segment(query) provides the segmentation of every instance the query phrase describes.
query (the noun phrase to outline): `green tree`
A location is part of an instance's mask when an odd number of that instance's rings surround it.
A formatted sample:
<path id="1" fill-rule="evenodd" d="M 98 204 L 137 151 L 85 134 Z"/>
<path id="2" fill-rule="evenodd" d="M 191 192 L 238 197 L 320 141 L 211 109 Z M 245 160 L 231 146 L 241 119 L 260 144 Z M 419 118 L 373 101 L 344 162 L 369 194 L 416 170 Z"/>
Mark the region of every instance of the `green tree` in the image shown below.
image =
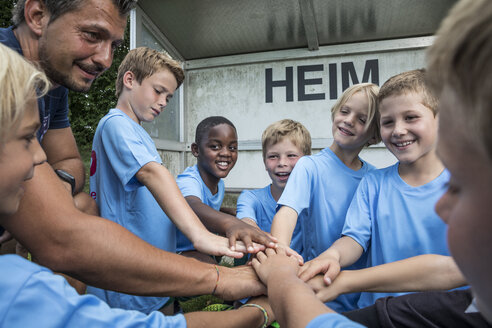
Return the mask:
<path id="1" fill-rule="evenodd" d="M 0 27 L 3 28 L 10 26 L 12 24 L 11 19 L 12 15 L 12 11 L 15 1 L 13 0 L 0 0 Z"/>

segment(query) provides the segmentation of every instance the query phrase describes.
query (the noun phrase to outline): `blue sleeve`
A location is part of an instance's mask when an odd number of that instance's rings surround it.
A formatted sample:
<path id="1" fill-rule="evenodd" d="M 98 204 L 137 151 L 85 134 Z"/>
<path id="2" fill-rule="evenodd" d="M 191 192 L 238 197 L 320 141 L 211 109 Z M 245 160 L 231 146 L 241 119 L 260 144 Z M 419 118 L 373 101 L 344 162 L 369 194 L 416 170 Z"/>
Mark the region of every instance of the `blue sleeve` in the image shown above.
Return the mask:
<path id="1" fill-rule="evenodd" d="M 31 263 L 21 263 L 29 261 L 22 259 L 13 261 L 3 262 L 2 270 L 6 270 L 12 276 L 11 280 L 3 274 L 0 284 L 2 291 L 2 296 L 0 308 L 0 325 L 7 327 L 117 327 L 123 328 L 128 327 L 186 327 L 186 322 L 183 315 L 165 317 L 161 312 L 152 312 L 149 316 L 140 312 L 111 308 L 105 303 L 93 295 L 86 295 L 80 296 L 67 282 L 62 276 L 55 275 L 46 269 Z"/>
<path id="2" fill-rule="evenodd" d="M 249 190 L 245 190 L 239 195 L 237 202 L 237 211 L 236 215 L 238 219 L 248 218 L 252 219 L 257 225 L 258 223 L 256 216 L 256 207 L 257 199 L 253 193 Z"/>
<path id="3" fill-rule="evenodd" d="M 316 170 L 310 158 L 306 156 L 304 156 L 297 162 L 288 180 L 285 188 L 278 202 L 278 206 L 287 206 L 295 210 L 299 216 L 304 209 L 309 208 L 313 186 L 312 188 L 311 184 L 313 175 Z"/>
<path id="4" fill-rule="evenodd" d="M 184 175 L 179 175 L 176 181 L 179 188 L 183 196 L 183 197 L 192 196 L 198 197 L 203 203 L 204 201 L 204 195 L 203 195 L 201 182 L 195 177 L 191 175 L 188 174 Z"/>
<path id="5" fill-rule="evenodd" d="M 70 123 L 68 117 L 69 108 L 68 107 L 68 91 L 65 87 L 60 87 L 54 90 L 53 89 L 52 100 L 49 105 L 50 116 L 50 120 L 49 129 L 59 129 L 69 127 Z"/>
<path id="6" fill-rule="evenodd" d="M 349 236 L 362 246 L 366 252 L 370 244 L 372 228 L 372 223 L 371 212 L 369 206 L 369 190 L 368 186 L 369 182 L 365 176 L 361 181 L 358 187 L 347 212 L 345 223 L 342 231 L 342 235 Z"/>
<path id="7" fill-rule="evenodd" d="M 305 328 L 351 328 L 349 327 L 358 328 L 363 328 L 364 326 L 350 320 L 344 316 L 336 313 L 327 313 L 317 317 L 310 322 Z"/>
<path id="8" fill-rule="evenodd" d="M 160 158 L 151 153 L 137 133 L 132 133 L 134 130 L 131 122 L 119 116 L 115 116 L 110 118 L 105 122 L 101 132 L 102 147 L 110 160 L 115 173 L 127 192 L 141 186 L 141 183 L 136 179 L 135 175 L 146 163 L 153 162 L 161 163 Z"/>

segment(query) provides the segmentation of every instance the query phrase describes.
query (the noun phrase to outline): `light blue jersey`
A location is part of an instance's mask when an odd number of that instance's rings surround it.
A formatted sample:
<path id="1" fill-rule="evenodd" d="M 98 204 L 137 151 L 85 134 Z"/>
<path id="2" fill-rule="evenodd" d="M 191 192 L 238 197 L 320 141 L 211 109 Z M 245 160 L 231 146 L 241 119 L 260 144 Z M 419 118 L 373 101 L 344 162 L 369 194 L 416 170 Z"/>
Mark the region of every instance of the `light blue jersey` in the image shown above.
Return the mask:
<path id="1" fill-rule="evenodd" d="M 99 123 L 94 137 L 93 144 L 90 183 L 91 194 L 96 201 L 102 217 L 109 219 L 123 226 L 142 239 L 156 247 L 174 253 L 176 249 L 176 227 L 165 214 L 149 190 L 136 179 L 135 174 L 145 165 L 150 162 L 162 163 L 153 141 L 145 130 L 119 109 L 112 109 Z M 103 290 L 88 286 L 87 292 L 96 295 L 113 307 L 136 310 L 146 313 L 160 309 L 169 299 L 165 297 L 147 297 L 130 295 Z"/>
<path id="2" fill-rule="evenodd" d="M 363 328 L 364 326 L 352 321 L 346 317 L 342 315 L 333 313 L 327 313 L 314 318 L 305 328 Z"/>
<path id="3" fill-rule="evenodd" d="M 413 187 L 405 183 L 398 174 L 398 163 L 390 167 L 374 171 L 367 175 L 361 182 L 348 211 L 345 225 L 342 234 L 351 237 L 361 245 L 368 254 L 368 267 L 396 261 L 423 254 L 434 254 L 449 255 L 446 240 L 446 225 L 436 214 L 434 208 L 437 201 L 446 190 L 446 185 L 449 179 L 449 174 L 446 170 L 431 182 L 419 187 Z M 397 296 L 405 293 L 362 293 L 358 306 L 363 307 L 374 304 L 375 299 L 386 296 Z"/>
<path id="4" fill-rule="evenodd" d="M 186 322 L 182 313 L 175 316 L 165 316 L 159 312 L 153 312 L 149 315 L 134 311 L 112 308 L 93 295 L 80 296 L 67 282 L 62 276 L 53 274 L 50 270 L 15 255 L 0 256 L 0 288 L 1 292 L 0 305 L 0 327 L 37 327 L 41 328 L 62 327 L 89 327 L 93 328 L 104 327 L 162 327 L 185 328 Z"/>
<path id="5" fill-rule="evenodd" d="M 243 191 L 238 198 L 237 203 L 237 212 L 236 216 L 240 219 L 247 218 L 251 218 L 263 231 L 270 232 L 272 223 L 276 210 L 277 203 L 274 199 L 271 193 L 271 185 L 260 189 L 248 190 Z M 291 242 L 290 247 L 300 254 L 302 253 L 302 237 L 300 223 L 298 221 L 294 230 Z"/>
<path id="6" fill-rule="evenodd" d="M 359 183 L 365 174 L 375 168 L 361 159 L 363 164 L 360 170 L 355 171 L 346 166 L 328 147 L 317 154 L 300 158 L 290 176 L 286 186 L 278 202 L 279 206 L 288 206 L 298 212 L 298 220 L 301 224 L 303 245 L 303 251 L 302 255 L 306 261 L 311 260 L 318 256 L 331 246 L 333 242 L 340 238 L 347 210 Z M 332 302 L 326 303 L 329 307 L 338 312 L 351 310 L 355 308 L 359 293 L 354 294 L 342 295 Z M 366 259 L 362 259 L 350 268 L 361 268 Z"/>
<path id="7" fill-rule="evenodd" d="M 224 197 L 224 182 L 220 179 L 218 185 L 218 190 L 216 194 L 212 194 L 210 190 L 201 178 L 197 165 L 186 168 L 184 172 L 177 177 L 177 183 L 182 193 L 183 197 L 192 196 L 199 198 L 202 202 L 215 210 L 219 211 L 221 207 Z M 191 242 L 185 235 L 178 230 L 177 233 L 177 251 L 185 251 L 194 250 L 193 244 Z"/>

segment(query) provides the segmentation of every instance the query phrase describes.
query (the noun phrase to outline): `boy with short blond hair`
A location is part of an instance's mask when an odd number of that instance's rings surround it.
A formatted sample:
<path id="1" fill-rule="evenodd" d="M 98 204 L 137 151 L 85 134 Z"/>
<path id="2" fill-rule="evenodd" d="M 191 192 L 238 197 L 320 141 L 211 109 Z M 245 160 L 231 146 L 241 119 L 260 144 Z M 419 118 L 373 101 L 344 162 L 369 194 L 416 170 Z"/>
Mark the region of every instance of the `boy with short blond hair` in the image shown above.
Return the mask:
<path id="1" fill-rule="evenodd" d="M 370 83 L 360 83 L 347 88 L 331 109 L 333 144 L 317 154 L 301 158 L 290 175 L 289 180 L 278 202 L 279 207 L 272 224 L 272 234 L 279 239 L 279 244 L 290 245 L 293 230 L 298 220 L 301 224 L 303 245 L 302 255 L 306 261 L 316 257 L 326 250 L 334 241 L 338 239 L 342 230 L 347 209 L 361 179 L 375 167 L 360 158 L 359 154 L 363 148 L 380 141 L 377 123 L 379 115 L 376 102 L 379 89 L 377 85 Z M 344 295 L 330 304 L 336 311 L 346 311 L 354 308 L 358 298 L 357 295 Z M 362 260 L 354 267 L 362 267 Z"/>
<path id="2" fill-rule="evenodd" d="M 196 248 L 206 253 L 241 257 L 242 253 L 229 249 L 227 239 L 208 232 L 189 206 L 181 194 L 172 175 L 163 165 L 153 141 L 140 123 L 153 121 L 164 109 L 168 101 L 183 81 L 184 75 L 179 63 L 170 58 L 167 54 L 145 47 L 130 50 L 120 66 L 116 83 L 117 106 L 101 119 L 96 130 L 93 143 L 90 183 L 91 194 L 98 204 L 102 217 L 109 219 L 123 226 L 144 240 L 156 247 L 171 252 L 176 252 L 176 227 L 191 239 Z M 96 295 L 113 307 L 137 310 L 146 313 L 161 309 L 169 298 L 134 296 L 88 286 L 88 292 Z"/>
<path id="3" fill-rule="evenodd" d="M 300 123 L 296 121 L 288 119 L 284 119 L 273 123 L 266 128 L 262 135 L 262 151 L 264 164 L 272 183 L 265 187 L 260 189 L 248 190 L 243 191 L 239 197 L 237 203 L 237 217 L 257 227 L 266 232 L 270 232 L 273 218 L 275 214 L 276 205 L 284 189 L 290 175 L 295 165 L 300 158 L 305 155 L 311 155 L 311 139 L 309 131 Z M 297 223 L 293 233 L 292 241 L 290 247 L 298 253 L 302 254 L 302 235 L 300 231 L 300 224 Z"/>
<path id="4" fill-rule="evenodd" d="M 437 216 L 433 208 L 435 203 L 444 192 L 449 179 L 449 174 L 437 156 L 436 149 L 438 116 L 437 101 L 425 85 L 425 70 L 414 70 L 396 75 L 384 83 L 378 96 L 380 116 L 380 129 L 383 142 L 399 161 L 395 165 L 369 173 L 362 180 L 348 210 L 342 233 L 343 237 L 338 240 L 325 252 L 302 269 L 301 276 L 305 280 L 310 278 L 314 273 L 323 272 L 329 283 L 338 275 L 340 268 L 350 265 L 356 261 L 365 253 L 368 257 L 368 267 L 395 261 L 423 254 L 449 255 L 445 238 L 446 226 Z M 382 293 L 362 293 L 358 306 L 363 307 L 373 304 L 378 297 L 396 294 Z"/>

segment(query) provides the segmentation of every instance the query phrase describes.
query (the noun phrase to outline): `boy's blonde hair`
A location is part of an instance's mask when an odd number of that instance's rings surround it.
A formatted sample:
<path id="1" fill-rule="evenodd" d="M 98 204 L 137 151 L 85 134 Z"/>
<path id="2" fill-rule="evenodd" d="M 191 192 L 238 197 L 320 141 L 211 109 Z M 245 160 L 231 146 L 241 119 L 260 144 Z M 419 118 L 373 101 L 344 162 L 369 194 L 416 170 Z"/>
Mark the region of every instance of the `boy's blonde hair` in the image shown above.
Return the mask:
<path id="1" fill-rule="evenodd" d="M 263 159 L 265 160 L 268 146 L 274 145 L 282 141 L 286 138 L 302 151 L 304 155 L 311 155 L 311 137 L 309 131 L 299 122 L 289 119 L 284 119 L 273 123 L 266 128 L 262 135 L 262 147 Z"/>
<path id="2" fill-rule="evenodd" d="M 184 72 L 179 62 L 171 58 L 168 54 L 146 47 L 140 47 L 131 50 L 125 57 L 119 67 L 116 83 L 116 96 L 119 97 L 123 89 L 123 76 L 127 71 L 131 71 L 135 76 L 138 83 L 141 84 L 144 79 L 162 70 L 167 69 L 173 74 L 176 79 L 179 88 L 184 80 Z"/>
<path id="3" fill-rule="evenodd" d="M 454 93 L 461 103 L 457 107 L 461 112 L 455 112 L 469 135 L 486 153 L 492 161 L 492 18 L 492 0 L 465 0 L 456 4 L 442 23 L 433 46 L 431 46 L 427 54 L 428 68 L 428 82 L 431 89 L 440 96 L 446 87 Z"/>
<path id="4" fill-rule="evenodd" d="M 379 90 L 378 86 L 372 83 L 359 83 L 361 84 L 356 84 L 346 89 L 343 93 L 337 100 L 331 109 L 331 117 L 333 122 L 335 115 L 355 93 L 362 92 L 367 96 L 368 106 L 367 119 L 365 125 L 366 131 L 371 130 L 374 132 L 372 138 L 375 138 L 375 143 L 379 143 L 381 140 L 380 134 L 378 126 L 379 122 L 379 112 L 377 104 L 377 98 Z"/>
<path id="5" fill-rule="evenodd" d="M 428 87 L 426 83 L 426 73 L 424 69 L 417 69 L 415 70 L 407 71 L 396 75 L 388 79 L 380 88 L 378 96 L 378 106 L 386 98 L 392 96 L 397 96 L 409 93 L 414 93 L 419 94 L 422 98 L 422 104 L 431 110 L 436 117 L 438 110 L 438 100 Z"/>
<path id="6" fill-rule="evenodd" d="M 42 96 L 49 90 L 50 84 L 45 74 L 40 71 L 32 64 L 28 62 L 18 53 L 4 45 L 0 44 L 0 120 L 0 145 L 4 144 L 7 136 L 12 130 L 16 129 L 23 116 L 27 102 Z"/>

